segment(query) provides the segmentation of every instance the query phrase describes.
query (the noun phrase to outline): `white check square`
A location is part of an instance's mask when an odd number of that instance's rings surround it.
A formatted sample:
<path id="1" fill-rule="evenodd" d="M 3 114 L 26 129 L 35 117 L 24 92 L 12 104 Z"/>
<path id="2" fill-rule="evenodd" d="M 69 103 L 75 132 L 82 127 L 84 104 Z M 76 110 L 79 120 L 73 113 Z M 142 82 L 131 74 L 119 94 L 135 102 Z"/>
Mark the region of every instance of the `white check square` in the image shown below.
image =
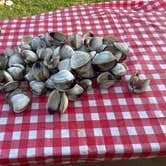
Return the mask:
<path id="1" fill-rule="evenodd" d="M 118 128 L 117 127 L 114 127 L 110 128 L 111 135 L 114 136 L 120 136 L 120 133 Z"/>
<path id="2" fill-rule="evenodd" d="M 100 154 L 105 154 L 106 152 L 106 150 L 105 145 L 97 145 L 97 153 Z"/>
<path id="3" fill-rule="evenodd" d="M 20 140 L 21 134 L 21 132 L 19 131 L 15 131 L 17 132 L 13 132 L 12 135 L 12 140 Z"/>
<path id="4" fill-rule="evenodd" d="M 146 134 L 151 135 L 149 134 L 154 134 L 153 128 L 150 126 L 144 126 L 144 130 Z"/>
<path id="5" fill-rule="evenodd" d="M 124 119 L 132 119 L 132 117 L 130 112 L 122 112 L 122 115 Z"/>
<path id="6" fill-rule="evenodd" d="M 64 138 L 69 138 L 69 130 L 67 129 L 62 129 L 61 132 L 61 137 Z"/>
<path id="7" fill-rule="evenodd" d="M 100 128 L 94 128 L 94 135 L 97 136 L 103 136 L 102 129 Z"/>
<path id="8" fill-rule="evenodd" d="M 84 145 L 83 146 L 79 146 L 79 150 L 81 155 L 87 155 L 88 153 L 88 146 Z"/>
<path id="9" fill-rule="evenodd" d="M 94 120 L 99 120 L 99 114 L 97 113 L 91 113 L 91 119 Z"/>
<path id="10" fill-rule="evenodd" d="M 137 135 L 137 133 L 135 127 L 127 127 L 128 134 L 131 135 Z"/>
<path id="11" fill-rule="evenodd" d="M 36 149 L 34 148 L 28 148 L 27 151 L 27 156 L 30 157 L 34 157 L 36 153 Z"/>

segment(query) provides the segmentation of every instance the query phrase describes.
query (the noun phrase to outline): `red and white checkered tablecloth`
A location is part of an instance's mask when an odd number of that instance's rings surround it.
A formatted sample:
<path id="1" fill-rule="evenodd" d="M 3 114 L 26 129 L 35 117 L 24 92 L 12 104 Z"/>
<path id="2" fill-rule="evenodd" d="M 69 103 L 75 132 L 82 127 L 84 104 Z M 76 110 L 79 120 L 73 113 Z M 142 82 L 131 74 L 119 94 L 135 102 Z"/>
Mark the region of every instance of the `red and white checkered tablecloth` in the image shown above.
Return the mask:
<path id="1" fill-rule="evenodd" d="M 68 35 L 70 35 L 76 32 L 81 33 L 88 31 L 92 31 L 97 35 L 115 35 L 122 42 L 127 42 L 132 51 L 130 53 L 126 62 L 129 68 L 127 74 L 124 79 L 108 90 L 103 90 L 94 85 L 93 89 L 82 96 L 80 100 L 74 102 L 70 102 L 69 107 L 66 113 L 60 117 L 58 114 L 52 115 L 48 115 L 46 109 L 47 96 L 32 97 L 32 103 L 26 111 L 20 114 L 16 114 L 10 110 L 9 106 L 4 100 L 4 95 L 0 94 L 0 165 L 26 165 L 45 164 L 90 161 L 94 161 L 126 159 L 166 155 L 166 1 L 162 0 L 156 1 L 135 1 L 109 2 L 76 6 L 42 14 L 36 16 L 0 21 L 0 26 L 2 30 L 2 34 L 0 37 L 0 51 L 4 52 L 5 47 L 12 47 L 20 43 L 20 38 L 25 35 L 29 35 L 34 36 L 39 34 L 43 34 L 47 31 L 61 31 Z M 148 76 L 152 78 L 150 88 L 145 92 L 141 94 L 134 94 L 130 93 L 127 87 L 127 81 L 130 75 L 137 70 L 141 70 L 141 78 Z"/>

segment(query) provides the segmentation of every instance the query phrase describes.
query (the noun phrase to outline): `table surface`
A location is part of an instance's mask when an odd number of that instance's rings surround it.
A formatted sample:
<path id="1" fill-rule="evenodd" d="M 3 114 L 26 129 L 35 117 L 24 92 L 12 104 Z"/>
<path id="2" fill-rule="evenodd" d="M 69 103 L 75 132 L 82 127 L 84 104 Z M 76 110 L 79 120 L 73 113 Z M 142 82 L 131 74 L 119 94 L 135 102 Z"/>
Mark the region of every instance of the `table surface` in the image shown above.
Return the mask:
<path id="1" fill-rule="evenodd" d="M 70 102 L 69 107 L 66 113 L 60 117 L 58 114 L 52 115 L 48 115 L 46 109 L 47 96 L 32 97 L 32 103 L 26 111 L 20 114 L 15 114 L 9 107 L 4 100 L 4 95 L 0 94 L 0 164 L 5 165 L 26 165 L 76 162 L 87 161 L 94 161 L 126 159 L 166 155 L 166 11 L 166 1 L 125 1 L 121 2 L 109 2 L 76 6 L 42 14 L 36 16 L 0 21 L 0 26 L 2 30 L 2 34 L 0 37 L 0 50 L 2 53 L 7 46 L 11 48 L 20 43 L 20 38 L 25 35 L 36 36 L 34 35 L 43 34 L 47 31 L 60 31 L 70 35 L 77 32 L 81 34 L 84 32 L 91 31 L 100 36 L 111 35 L 115 35 L 122 42 L 126 42 L 131 49 L 126 62 L 129 68 L 127 74 L 123 80 L 118 83 L 112 88 L 105 90 L 100 89 L 96 86 L 82 96 L 80 100 L 74 102 Z M 127 87 L 127 81 L 131 74 L 139 69 L 142 78 L 150 77 L 152 81 L 148 90 L 141 94 L 134 94 L 130 93 Z"/>

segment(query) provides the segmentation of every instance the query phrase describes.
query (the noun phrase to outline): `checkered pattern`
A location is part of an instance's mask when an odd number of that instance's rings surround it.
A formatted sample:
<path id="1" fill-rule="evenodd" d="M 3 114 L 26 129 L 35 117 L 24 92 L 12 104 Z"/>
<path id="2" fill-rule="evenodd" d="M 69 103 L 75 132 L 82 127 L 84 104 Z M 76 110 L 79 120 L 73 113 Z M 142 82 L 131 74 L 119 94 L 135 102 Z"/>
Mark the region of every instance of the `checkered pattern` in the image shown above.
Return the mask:
<path id="1" fill-rule="evenodd" d="M 12 47 L 19 43 L 20 38 L 24 35 L 29 35 L 33 36 L 44 33 L 47 31 L 61 31 L 68 35 L 78 32 L 81 34 L 87 31 L 91 31 L 98 35 L 115 35 L 122 42 L 127 42 L 131 50 L 126 63 L 130 69 L 124 79 L 114 87 L 107 90 L 100 89 L 95 85 L 91 91 L 84 94 L 80 100 L 70 103 L 68 110 L 61 118 L 58 114 L 53 115 L 48 115 L 46 111 L 46 104 L 47 96 L 35 97 L 32 98 L 32 105 L 24 112 L 17 115 L 11 111 L 5 102 L 2 93 L 0 97 L 0 162 L 3 166 L 8 164 L 13 165 L 26 165 L 60 163 L 64 163 L 88 161 L 114 160 L 166 155 L 166 55 L 166 2 L 159 0 L 157 1 L 122 1 L 83 5 L 67 8 L 30 17 L 0 21 L 0 26 L 2 30 L 2 36 L 0 36 L 0 51 L 3 52 L 6 47 Z M 129 92 L 126 81 L 135 70 L 140 70 L 142 79 L 147 76 L 152 77 L 151 86 L 147 91 L 141 94 L 133 94 Z"/>

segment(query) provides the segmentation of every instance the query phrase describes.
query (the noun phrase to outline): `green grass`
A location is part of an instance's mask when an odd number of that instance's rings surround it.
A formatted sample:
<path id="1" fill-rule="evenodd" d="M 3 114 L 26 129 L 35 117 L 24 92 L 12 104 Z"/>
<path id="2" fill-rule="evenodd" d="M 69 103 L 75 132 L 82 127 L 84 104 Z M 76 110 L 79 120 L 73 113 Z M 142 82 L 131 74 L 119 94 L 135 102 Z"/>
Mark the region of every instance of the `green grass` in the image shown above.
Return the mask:
<path id="1" fill-rule="evenodd" d="M 80 4 L 89 3 L 104 2 L 109 0 L 13 0 L 14 4 L 13 6 L 0 5 L 0 20 L 8 19 L 13 18 L 23 17 L 26 16 L 35 15 L 37 14 L 46 12 L 71 6 Z"/>

